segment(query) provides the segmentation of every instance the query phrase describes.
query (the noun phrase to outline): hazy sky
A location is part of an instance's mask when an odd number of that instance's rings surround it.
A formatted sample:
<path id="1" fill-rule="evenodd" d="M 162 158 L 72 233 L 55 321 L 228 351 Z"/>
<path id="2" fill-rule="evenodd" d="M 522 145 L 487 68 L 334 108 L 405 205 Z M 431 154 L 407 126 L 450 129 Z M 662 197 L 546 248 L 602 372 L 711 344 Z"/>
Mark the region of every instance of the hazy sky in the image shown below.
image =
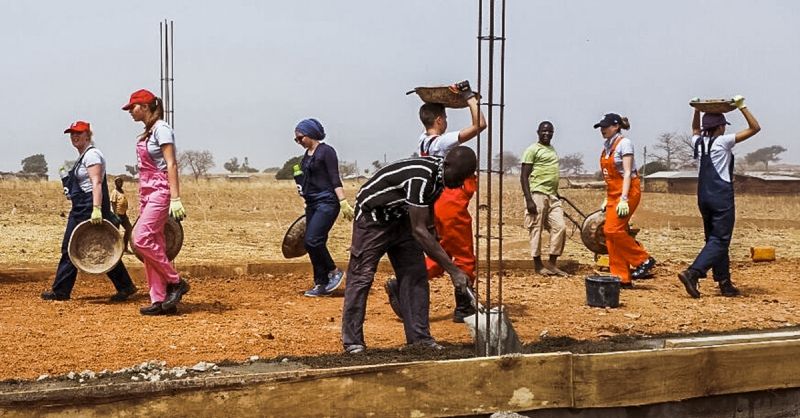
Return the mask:
<path id="1" fill-rule="evenodd" d="M 112 174 L 135 162 L 135 136 L 143 129 L 120 109 L 132 91 L 143 87 L 159 93 L 158 22 L 165 18 L 175 21 L 175 123 L 178 149 L 212 150 L 219 172 L 230 157 L 248 157 L 253 167 L 277 166 L 302 151 L 292 140 L 294 126 L 301 118 L 316 117 L 325 125 L 329 140 L 343 160 L 357 160 L 362 168 L 375 159 L 407 157 L 414 150 L 421 128 L 417 115 L 419 99 L 403 94 L 414 86 L 447 84 L 460 79 L 476 80 L 477 0 L 338 1 L 310 0 L 277 1 L 24 1 L 0 0 L 3 12 L 0 41 L 4 57 L 0 73 L 2 125 L 0 171 L 17 171 L 24 156 L 44 152 L 52 172 L 66 159 L 74 159 L 75 153 L 63 131 L 76 118 L 92 122 L 97 145 L 105 152 Z M 800 50 L 800 2 L 772 0 L 570 1 L 508 0 L 506 67 L 506 149 L 520 154 L 534 139 L 539 120 L 552 119 L 556 128 L 554 143 L 561 155 L 582 151 L 588 170 L 595 172 L 602 139 L 592 126 L 604 113 L 614 111 L 630 117 L 637 155 L 662 132 L 688 132 L 692 113 L 687 104 L 689 97 L 727 97 L 742 93 L 764 129 L 759 135 L 736 148 L 738 156 L 767 145 L 781 144 L 790 150 L 782 155 L 785 162 L 800 163 L 792 121 L 800 112 L 799 54 Z M 451 128 L 468 123 L 468 110 L 450 111 Z M 734 130 L 746 126 L 739 112 L 731 113 Z"/>

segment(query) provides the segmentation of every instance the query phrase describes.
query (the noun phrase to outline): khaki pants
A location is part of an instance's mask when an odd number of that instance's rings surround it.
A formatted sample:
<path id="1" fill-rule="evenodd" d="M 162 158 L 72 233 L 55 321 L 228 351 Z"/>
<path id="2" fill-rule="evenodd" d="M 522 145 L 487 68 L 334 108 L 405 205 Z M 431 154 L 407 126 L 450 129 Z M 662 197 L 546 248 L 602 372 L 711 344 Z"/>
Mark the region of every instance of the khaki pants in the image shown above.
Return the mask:
<path id="1" fill-rule="evenodd" d="M 533 218 L 526 210 L 525 219 L 525 226 L 529 232 L 532 257 L 541 257 L 541 238 L 542 230 L 546 229 L 550 235 L 549 255 L 559 256 L 562 254 L 565 243 L 566 235 L 566 229 L 561 201 L 556 196 L 552 196 L 541 193 L 532 193 L 532 198 L 537 210 L 537 214 Z"/>

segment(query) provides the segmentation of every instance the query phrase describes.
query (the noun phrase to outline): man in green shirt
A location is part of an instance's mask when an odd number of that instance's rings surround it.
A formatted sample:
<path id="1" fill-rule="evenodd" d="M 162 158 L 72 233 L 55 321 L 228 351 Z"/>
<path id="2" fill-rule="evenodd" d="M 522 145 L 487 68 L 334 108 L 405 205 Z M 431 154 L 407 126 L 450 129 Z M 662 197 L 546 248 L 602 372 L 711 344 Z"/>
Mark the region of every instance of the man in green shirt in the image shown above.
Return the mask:
<path id="1" fill-rule="evenodd" d="M 539 124 L 537 132 L 540 140 L 527 148 L 522 158 L 521 173 L 520 180 L 526 204 L 525 226 L 529 230 L 531 250 L 535 271 L 543 275 L 552 275 L 567 276 L 568 274 L 556 266 L 557 258 L 562 254 L 565 243 L 566 233 L 563 211 L 558 193 L 559 173 L 559 158 L 554 148 L 550 145 L 554 132 L 553 124 L 548 121 L 544 121 Z M 543 229 L 549 230 L 550 235 L 548 264 L 544 265 L 541 258 L 541 234 Z"/>

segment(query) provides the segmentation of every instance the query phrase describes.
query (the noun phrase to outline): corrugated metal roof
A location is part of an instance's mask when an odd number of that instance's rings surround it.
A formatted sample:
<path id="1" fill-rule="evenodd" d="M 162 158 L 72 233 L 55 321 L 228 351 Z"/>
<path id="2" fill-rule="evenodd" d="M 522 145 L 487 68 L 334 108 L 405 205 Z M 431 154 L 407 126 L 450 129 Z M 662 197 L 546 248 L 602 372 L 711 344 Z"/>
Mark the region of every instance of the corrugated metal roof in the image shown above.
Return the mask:
<path id="1" fill-rule="evenodd" d="M 661 171 L 645 176 L 645 179 L 678 179 L 680 178 L 695 179 L 699 176 L 696 170 L 692 170 L 690 171 Z"/>

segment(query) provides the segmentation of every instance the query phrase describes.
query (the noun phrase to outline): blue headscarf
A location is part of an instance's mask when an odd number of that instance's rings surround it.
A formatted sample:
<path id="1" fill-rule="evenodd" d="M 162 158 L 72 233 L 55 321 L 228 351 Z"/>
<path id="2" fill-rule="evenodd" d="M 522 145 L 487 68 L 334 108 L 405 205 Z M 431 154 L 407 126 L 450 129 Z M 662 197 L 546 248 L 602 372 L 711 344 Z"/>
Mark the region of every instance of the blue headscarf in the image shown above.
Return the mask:
<path id="1" fill-rule="evenodd" d="M 313 139 L 320 141 L 325 139 L 326 135 L 323 127 L 319 121 L 313 118 L 309 118 L 303 120 L 298 123 L 295 129 L 298 132 Z"/>

